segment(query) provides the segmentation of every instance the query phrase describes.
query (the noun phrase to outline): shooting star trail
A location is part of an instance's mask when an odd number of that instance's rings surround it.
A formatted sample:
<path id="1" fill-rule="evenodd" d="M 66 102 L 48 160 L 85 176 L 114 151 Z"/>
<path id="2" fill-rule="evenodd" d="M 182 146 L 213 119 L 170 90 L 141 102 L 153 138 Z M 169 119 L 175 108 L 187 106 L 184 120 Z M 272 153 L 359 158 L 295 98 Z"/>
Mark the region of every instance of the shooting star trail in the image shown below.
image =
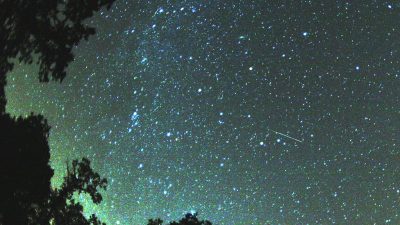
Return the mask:
<path id="1" fill-rule="evenodd" d="M 303 141 L 287 135 L 283 133 L 270 129 L 268 129 L 275 133 L 279 135 L 281 135 L 288 138 L 298 142 L 303 143 Z"/>

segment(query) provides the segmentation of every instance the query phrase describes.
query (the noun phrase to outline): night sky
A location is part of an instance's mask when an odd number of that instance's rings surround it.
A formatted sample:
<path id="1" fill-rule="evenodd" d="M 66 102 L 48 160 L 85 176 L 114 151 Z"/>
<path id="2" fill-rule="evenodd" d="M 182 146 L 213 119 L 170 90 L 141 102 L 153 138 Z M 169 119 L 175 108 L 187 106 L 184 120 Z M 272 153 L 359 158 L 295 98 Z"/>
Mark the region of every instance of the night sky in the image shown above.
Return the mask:
<path id="1" fill-rule="evenodd" d="M 102 11 L 86 22 L 98 28 L 97 33 L 75 49 L 75 61 L 69 66 L 66 79 L 62 82 L 38 83 L 37 67 L 21 65 L 8 75 L 7 110 L 13 115 L 27 115 L 32 111 L 46 116 L 52 127 L 50 137 L 52 167 L 56 170 L 53 185 L 59 185 L 66 169 L 66 162 L 76 158 L 89 157 L 95 170 L 110 181 L 101 206 L 93 206 L 80 196 L 89 212 L 96 211 L 104 222 L 111 224 L 144 224 L 148 218 L 160 217 L 167 221 L 181 218 L 185 212 L 199 212 L 201 218 L 208 219 L 217 224 L 241 225 L 284 224 L 400 224 L 400 3 L 393 1 L 278 1 L 225 0 L 139 1 L 117 0 L 110 11 Z"/>

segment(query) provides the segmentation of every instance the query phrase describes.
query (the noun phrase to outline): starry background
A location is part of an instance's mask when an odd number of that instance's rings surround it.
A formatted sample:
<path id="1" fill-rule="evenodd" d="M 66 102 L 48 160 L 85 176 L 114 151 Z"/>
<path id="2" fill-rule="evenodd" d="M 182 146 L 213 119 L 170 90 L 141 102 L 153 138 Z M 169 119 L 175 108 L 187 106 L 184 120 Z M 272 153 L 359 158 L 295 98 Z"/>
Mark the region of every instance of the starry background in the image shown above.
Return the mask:
<path id="1" fill-rule="evenodd" d="M 86 22 L 97 27 L 97 34 L 75 48 L 75 61 L 69 66 L 67 78 L 61 83 L 39 84 L 36 66 L 19 65 L 8 77 L 8 112 L 14 115 L 27 115 L 32 111 L 45 115 L 52 127 L 50 138 L 52 165 L 55 169 L 54 186 L 60 185 L 67 161 L 87 156 L 97 171 L 110 181 L 101 206 L 92 206 L 83 195 L 79 197 L 90 212 L 95 211 L 109 224 L 144 224 L 148 218 L 160 217 L 166 220 L 178 219 L 186 212 L 200 212 L 200 218 L 206 218 L 218 224 L 350 224 L 400 224 L 400 3 L 383 1 L 275 1 L 138 1 L 118 0 L 110 11 L 102 11 Z"/>

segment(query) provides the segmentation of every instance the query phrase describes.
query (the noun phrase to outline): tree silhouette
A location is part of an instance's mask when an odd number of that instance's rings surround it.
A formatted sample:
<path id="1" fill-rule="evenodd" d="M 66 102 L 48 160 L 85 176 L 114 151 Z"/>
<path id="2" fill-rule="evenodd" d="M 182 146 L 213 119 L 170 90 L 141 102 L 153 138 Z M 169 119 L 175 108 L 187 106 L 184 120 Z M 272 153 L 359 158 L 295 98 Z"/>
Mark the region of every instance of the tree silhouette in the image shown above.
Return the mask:
<path id="1" fill-rule="evenodd" d="M 20 117 L 16 119 L 6 114 L 0 117 L 0 180 L 1 184 L 0 199 L 0 213 L 3 218 L 5 224 L 28 224 L 28 217 L 23 215 L 30 215 L 35 208 L 40 207 L 45 200 L 48 199 L 50 191 L 50 180 L 54 172 L 48 164 L 50 158 L 49 147 L 47 141 L 49 127 L 43 116 L 32 114 L 25 119 Z"/>
<path id="2" fill-rule="evenodd" d="M 100 177 L 99 174 L 94 172 L 90 166 L 90 161 L 84 157 L 80 162 L 75 159 L 72 163 L 72 168 L 67 168 L 67 174 L 64 178 L 64 182 L 60 189 L 56 189 L 52 191 L 48 205 L 49 216 L 43 220 L 48 221 L 54 221 L 55 224 L 60 225 L 88 225 L 92 224 L 95 225 L 104 224 L 93 214 L 88 220 L 83 214 L 83 206 L 73 198 L 75 193 L 80 194 L 88 194 L 94 203 L 98 204 L 102 201 L 102 197 L 98 190 L 99 189 L 106 189 L 107 181 L 106 179 Z"/>
<path id="3" fill-rule="evenodd" d="M 0 148 L 0 225 L 18 225 L 33 224 L 48 225 L 52 224 L 63 225 L 105 225 L 94 215 L 87 219 L 83 214 L 83 206 L 74 199 L 74 194 L 88 194 L 95 204 L 99 204 L 103 199 L 98 189 L 106 189 L 107 181 L 94 172 L 90 166 L 90 161 L 84 157 L 81 161 L 74 160 L 68 169 L 62 185 L 59 189 L 51 189 L 50 182 L 53 172 L 49 164 L 50 154 L 48 142 L 48 137 L 50 128 L 43 116 L 32 114 L 25 118 L 20 117 L 14 118 L 5 112 L 6 102 L 5 90 L 7 73 L 11 71 L 15 63 L 31 64 L 35 62 L 39 65 L 38 81 L 47 82 L 51 79 L 60 82 L 65 78 L 67 65 L 74 59 L 72 50 L 80 41 L 95 33 L 95 29 L 84 23 L 85 19 L 92 17 L 94 12 L 98 11 L 103 7 L 110 8 L 114 0 L 0 0 Z M 211 225 L 210 221 L 199 221 L 196 214 L 188 214 L 178 222 L 171 222 L 170 225 Z M 149 225 L 161 225 L 163 220 L 149 220 Z"/>
<path id="4" fill-rule="evenodd" d="M 5 112 L 6 102 L 5 90 L 6 80 L 6 74 L 12 70 L 14 63 L 18 62 L 30 64 L 36 62 L 39 66 L 39 81 L 46 82 L 52 79 L 61 82 L 66 75 L 65 71 L 68 65 L 73 59 L 72 49 L 81 39 L 86 39 L 96 31 L 84 23 L 84 20 L 92 16 L 94 12 L 99 10 L 103 7 L 110 7 L 115 0 L 0 0 L 0 185 L 0 224 L 14 225 L 33 224 L 49 224 L 49 219 L 56 221 L 61 220 L 56 224 L 101 224 L 94 215 L 87 221 L 82 214 L 82 206 L 74 201 L 71 193 L 88 193 L 96 204 L 101 201 L 101 195 L 97 192 L 97 188 L 105 188 L 105 181 L 90 169 L 90 163 L 86 159 L 81 162 L 74 161 L 63 186 L 60 190 L 50 190 L 50 180 L 54 172 L 49 165 L 50 154 L 48 143 L 49 126 L 43 116 L 32 114 L 26 118 L 13 118 Z"/>
<path id="5" fill-rule="evenodd" d="M 197 215 L 198 215 L 197 213 L 191 214 L 192 213 L 188 213 L 178 222 L 174 221 L 169 223 L 169 225 L 212 225 L 212 223 L 210 221 L 206 220 L 207 221 L 201 220 L 203 221 L 198 220 Z M 162 225 L 163 223 L 164 222 L 160 219 L 150 219 L 147 225 Z"/>
<path id="6" fill-rule="evenodd" d="M 62 185 L 60 189 L 50 189 L 50 179 L 53 171 L 49 166 L 41 171 L 37 168 L 33 167 L 29 174 L 33 178 L 27 177 L 22 180 L 17 180 L 13 186 L 7 185 L 5 190 L 1 194 L 2 203 L 1 208 L 2 216 L 0 219 L 0 224 L 20 224 L 39 224 L 44 225 L 48 224 L 67 225 L 105 225 L 93 214 L 88 220 L 83 214 L 83 208 L 81 204 L 74 199 L 74 194 L 88 194 L 94 203 L 98 204 L 102 201 L 102 197 L 98 189 L 106 189 L 107 181 L 92 170 L 89 159 L 84 158 L 80 161 L 74 160 L 72 163 L 72 169 L 68 169 Z M 44 176 L 44 171 L 51 172 L 50 176 L 39 179 L 39 176 Z M 13 178 L 2 173 L 1 180 Z M 31 185 L 37 185 L 33 189 Z M 24 170 L 22 172 L 26 173 L 28 171 Z M 25 188 L 23 184 L 28 185 Z M 9 161 L 14 163 L 17 161 Z"/>
<path id="7" fill-rule="evenodd" d="M 110 8 L 114 0 L 21 0 L 0 0 L 0 46 L 1 50 L 0 61 L 0 114 L 4 114 L 5 110 L 6 100 L 4 88 L 6 84 L 6 73 L 12 70 L 15 61 L 29 64 L 36 62 L 39 66 L 39 81 L 46 82 L 51 78 L 57 81 L 62 81 L 66 74 L 65 70 L 68 65 L 73 59 L 72 48 L 79 43 L 80 40 L 85 39 L 96 32 L 94 28 L 84 24 L 84 20 L 93 16 L 93 13 L 104 7 Z"/>

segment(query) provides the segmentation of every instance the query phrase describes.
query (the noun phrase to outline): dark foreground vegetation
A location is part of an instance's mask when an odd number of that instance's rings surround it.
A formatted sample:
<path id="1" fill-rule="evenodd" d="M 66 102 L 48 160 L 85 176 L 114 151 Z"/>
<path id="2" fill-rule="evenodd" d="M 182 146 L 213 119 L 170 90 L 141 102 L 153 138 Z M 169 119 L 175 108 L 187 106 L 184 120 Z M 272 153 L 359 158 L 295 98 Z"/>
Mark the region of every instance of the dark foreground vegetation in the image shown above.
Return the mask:
<path id="1" fill-rule="evenodd" d="M 12 117 L 6 113 L 6 102 L 5 90 L 7 73 L 11 71 L 15 63 L 39 64 L 39 81 L 46 82 L 50 80 L 61 81 L 65 78 L 67 65 L 74 59 L 71 49 L 82 40 L 95 33 L 95 29 L 86 25 L 82 22 L 104 7 L 110 8 L 115 0 L 83 0 L 79 1 L 69 0 L 0 0 L 0 179 L 1 183 L 0 192 L 0 225 L 48 224 L 65 225 L 93 225 L 104 224 L 94 214 L 88 218 L 83 215 L 83 206 L 73 198 L 74 194 L 89 194 L 94 204 L 101 204 L 102 197 L 99 191 L 106 188 L 107 180 L 92 170 L 89 159 L 75 160 L 69 165 L 62 186 L 56 189 L 51 188 L 50 181 L 53 175 L 53 169 L 49 166 L 50 152 L 48 141 L 50 127 L 43 116 L 32 113 L 27 117 Z M 199 221 L 196 214 L 188 214 L 178 222 L 172 221 L 169 225 L 210 225 L 210 221 Z M 149 219 L 148 225 L 163 225 L 162 219 Z"/>

